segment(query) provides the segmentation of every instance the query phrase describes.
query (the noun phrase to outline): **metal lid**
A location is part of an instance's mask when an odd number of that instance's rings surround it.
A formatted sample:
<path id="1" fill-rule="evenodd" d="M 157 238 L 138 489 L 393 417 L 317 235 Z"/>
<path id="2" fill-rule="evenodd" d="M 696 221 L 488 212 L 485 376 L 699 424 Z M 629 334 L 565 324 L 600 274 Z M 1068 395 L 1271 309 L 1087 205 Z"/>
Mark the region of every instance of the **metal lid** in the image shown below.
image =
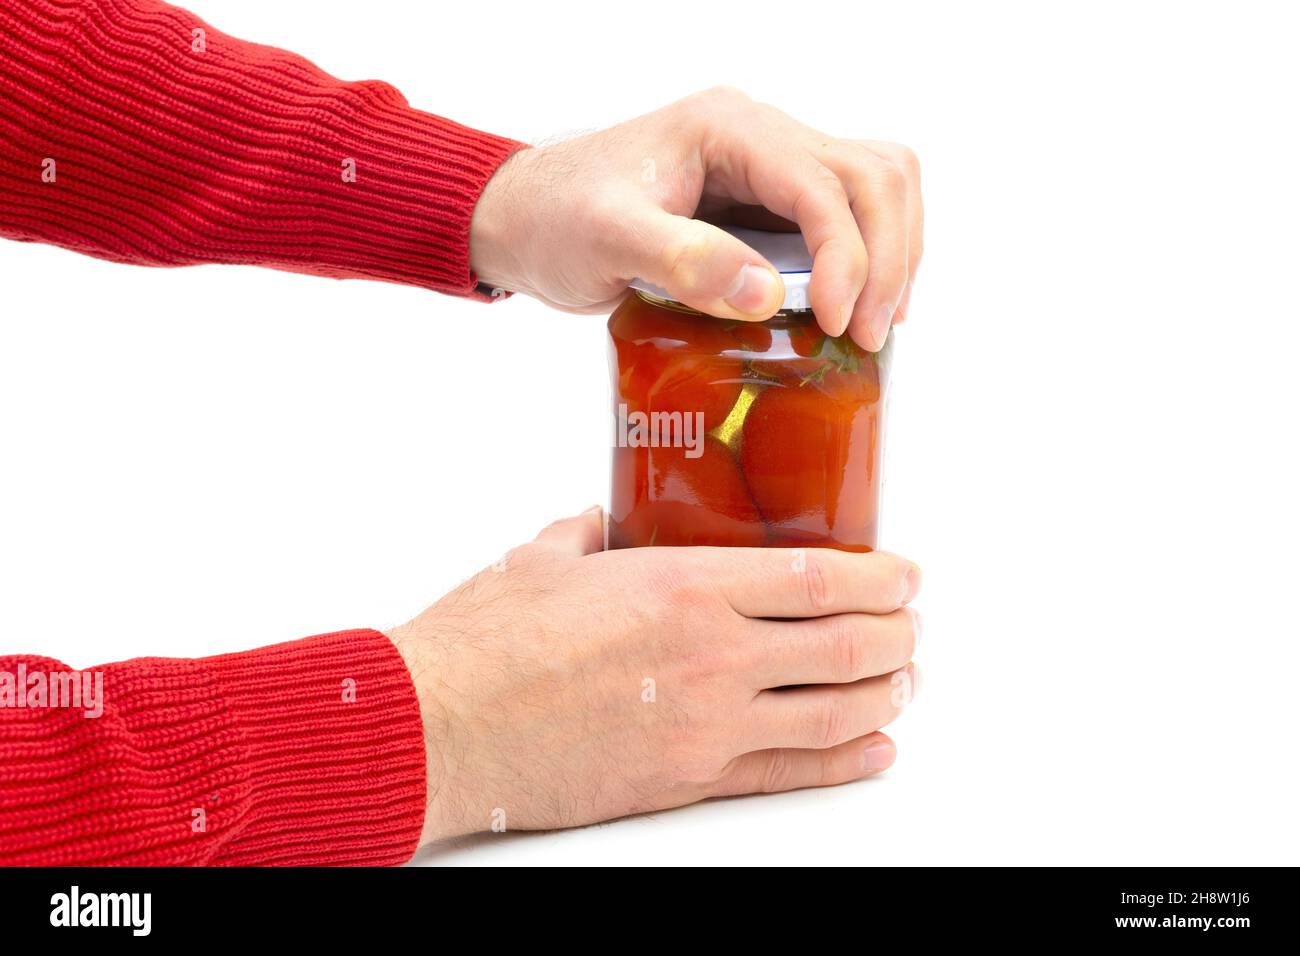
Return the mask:
<path id="1" fill-rule="evenodd" d="M 811 276 L 812 259 L 800 232 L 773 232 L 728 225 L 718 227 L 740 240 L 766 258 L 782 276 L 785 288 L 785 296 L 781 309 L 787 311 L 808 310 L 808 287 Z M 662 299 L 675 301 L 668 291 L 638 278 L 631 281 L 631 287 Z"/>

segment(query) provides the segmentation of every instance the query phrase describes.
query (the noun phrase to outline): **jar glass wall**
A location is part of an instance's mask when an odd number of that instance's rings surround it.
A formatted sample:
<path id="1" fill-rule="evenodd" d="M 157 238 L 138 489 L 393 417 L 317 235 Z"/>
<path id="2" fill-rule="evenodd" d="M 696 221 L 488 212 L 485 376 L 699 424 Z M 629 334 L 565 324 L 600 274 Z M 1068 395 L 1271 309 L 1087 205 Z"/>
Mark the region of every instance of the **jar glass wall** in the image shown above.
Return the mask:
<path id="1" fill-rule="evenodd" d="M 825 546 L 863 552 L 876 548 L 880 492 L 884 408 L 892 333 L 880 354 L 863 351 L 847 335 L 835 338 L 822 333 L 811 311 L 786 311 L 763 323 L 718 320 L 638 290 L 621 304 L 609 320 L 614 422 L 609 547 L 665 545 L 770 546 Z"/>

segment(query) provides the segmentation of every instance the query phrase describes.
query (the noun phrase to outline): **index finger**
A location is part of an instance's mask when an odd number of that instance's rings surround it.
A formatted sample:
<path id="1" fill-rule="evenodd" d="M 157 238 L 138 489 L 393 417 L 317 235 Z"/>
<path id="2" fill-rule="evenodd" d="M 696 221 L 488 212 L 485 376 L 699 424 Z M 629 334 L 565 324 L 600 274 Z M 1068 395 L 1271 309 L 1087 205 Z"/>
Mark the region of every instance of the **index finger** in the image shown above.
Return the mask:
<path id="1" fill-rule="evenodd" d="M 829 548 L 759 548 L 755 549 L 709 549 L 717 552 L 712 578 L 736 612 L 750 618 L 805 618 L 853 612 L 887 614 L 912 601 L 920 587 L 921 575 L 918 565 L 890 552 L 849 553 Z"/>

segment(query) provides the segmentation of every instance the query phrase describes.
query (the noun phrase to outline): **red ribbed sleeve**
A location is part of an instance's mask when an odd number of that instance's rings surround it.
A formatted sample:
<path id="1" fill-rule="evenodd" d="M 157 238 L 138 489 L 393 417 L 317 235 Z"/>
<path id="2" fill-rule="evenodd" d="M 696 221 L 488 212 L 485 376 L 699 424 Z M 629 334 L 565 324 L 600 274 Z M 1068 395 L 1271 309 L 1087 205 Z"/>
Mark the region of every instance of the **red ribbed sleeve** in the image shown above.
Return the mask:
<path id="1" fill-rule="evenodd" d="M 335 277 L 378 279 L 480 298 L 468 259 L 469 224 L 478 197 L 497 168 L 520 144 L 411 108 L 396 89 L 378 81 L 342 82 L 297 55 L 228 37 L 184 10 L 153 0 L 0 0 L 0 237 L 50 243 L 111 260 L 158 266 L 216 263 L 250 264 Z"/>
<path id="2" fill-rule="evenodd" d="M 397 864 L 409 858 L 417 846 L 425 809 L 425 757 L 421 719 L 412 681 L 396 648 L 380 632 L 360 630 L 324 635 L 251 651 L 201 659 L 139 659 L 70 674 L 69 668 L 51 658 L 0 656 L 0 865 L 270 865 Z M 70 689 L 78 678 L 86 693 L 73 699 Z M 98 696 L 92 689 L 96 673 L 103 686 Z"/>

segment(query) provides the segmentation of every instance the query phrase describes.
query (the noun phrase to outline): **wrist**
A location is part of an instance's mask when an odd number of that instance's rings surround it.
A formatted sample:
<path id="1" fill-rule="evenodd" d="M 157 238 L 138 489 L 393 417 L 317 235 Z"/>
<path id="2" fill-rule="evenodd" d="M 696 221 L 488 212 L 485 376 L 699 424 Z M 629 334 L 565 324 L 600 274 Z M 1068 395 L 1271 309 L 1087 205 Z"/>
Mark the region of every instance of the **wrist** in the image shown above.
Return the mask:
<path id="1" fill-rule="evenodd" d="M 431 642 L 422 632 L 418 619 L 384 633 L 396 648 L 406 666 L 418 700 L 423 734 L 426 775 L 426 800 L 425 815 L 419 841 L 420 846 L 459 835 L 465 831 L 455 824 L 446 763 L 443 754 L 448 744 L 451 722 L 449 714 L 438 698 L 436 688 L 443 685 L 437 675 L 442 667 L 429 654 Z"/>
<path id="2" fill-rule="evenodd" d="M 525 291 L 521 237 L 527 236 L 530 228 L 524 220 L 524 205 L 521 200 L 525 193 L 520 187 L 521 170 L 527 161 L 522 159 L 531 149 L 521 149 L 506 159 L 486 184 L 473 211 L 470 227 L 470 266 L 479 283 L 509 291 Z"/>

